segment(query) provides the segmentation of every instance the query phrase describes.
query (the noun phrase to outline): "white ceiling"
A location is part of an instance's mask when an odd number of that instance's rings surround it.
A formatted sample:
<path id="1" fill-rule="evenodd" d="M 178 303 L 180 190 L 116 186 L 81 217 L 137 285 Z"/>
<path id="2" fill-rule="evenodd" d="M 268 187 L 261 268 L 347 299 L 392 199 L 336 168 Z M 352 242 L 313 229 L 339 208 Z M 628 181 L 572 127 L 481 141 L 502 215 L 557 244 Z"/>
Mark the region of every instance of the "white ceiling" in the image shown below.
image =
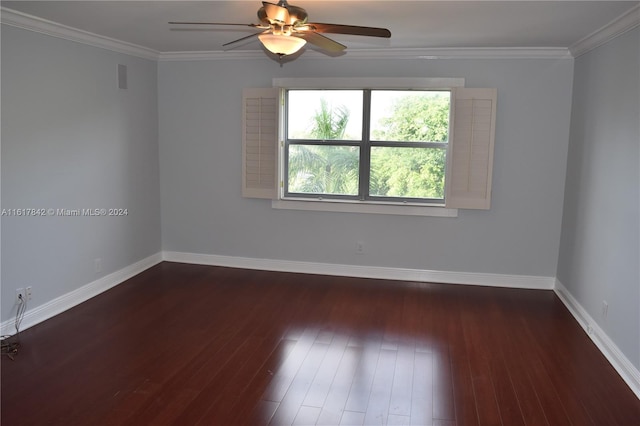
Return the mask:
<path id="1" fill-rule="evenodd" d="M 605 25 L 640 3 L 636 1 L 374 1 L 328 0 L 320 1 L 290 0 L 290 4 L 306 8 L 310 22 L 346 24 L 389 28 L 392 34 L 391 39 L 338 35 L 328 35 L 354 49 L 407 48 L 544 47 L 567 48 Z M 252 28 L 235 27 L 199 28 L 176 28 L 168 25 L 168 21 L 207 21 L 241 23 L 258 23 L 256 13 L 261 4 L 260 0 L 228 0 L 224 1 L 2 1 L 2 6 L 79 29 L 163 52 L 220 51 L 225 43 L 255 32 Z M 259 42 L 253 38 L 251 43 L 240 46 L 236 50 L 259 50 Z"/>

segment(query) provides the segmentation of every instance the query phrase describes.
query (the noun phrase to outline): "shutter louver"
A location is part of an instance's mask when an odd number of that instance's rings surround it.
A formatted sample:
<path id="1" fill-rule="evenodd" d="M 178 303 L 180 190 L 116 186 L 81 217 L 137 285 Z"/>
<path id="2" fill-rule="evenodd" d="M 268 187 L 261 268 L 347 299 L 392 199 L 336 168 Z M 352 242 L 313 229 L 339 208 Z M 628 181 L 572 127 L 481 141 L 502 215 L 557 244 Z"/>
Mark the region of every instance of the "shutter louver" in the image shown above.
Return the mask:
<path id="1" fill-rule="evenodd" d="M 447 208 L 478 209 L 490 209 L 491 187 L 494 143 L 497 89 L 456 88 L 454 92 L 452 136 L 450 142 L 449 163 L 447 169 L 445 203 Z"/>
<path id="2" fill-rule="evenodd" d="M 277 198 L 278 160 L 278 149 L 279 89 L 275 88 L 257 89 L 250 88 L 243 91 L 243 196 L 250 198 L 262 198 L 273 199 Z"/>

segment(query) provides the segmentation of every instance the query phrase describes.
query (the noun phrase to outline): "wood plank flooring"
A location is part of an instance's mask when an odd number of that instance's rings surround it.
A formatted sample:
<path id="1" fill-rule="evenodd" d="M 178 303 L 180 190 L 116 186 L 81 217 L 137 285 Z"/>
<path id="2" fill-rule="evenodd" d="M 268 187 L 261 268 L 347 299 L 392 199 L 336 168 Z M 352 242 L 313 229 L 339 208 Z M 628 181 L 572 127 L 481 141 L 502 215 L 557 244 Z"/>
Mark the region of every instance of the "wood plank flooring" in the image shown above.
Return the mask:
<path id="1" fill-rule="evenodd" d="M 524 290 L 416 283 L 256 271 L 164 262 L 77 307 L 21 333 L 21 348 L 14 362 L 3 356 L 1 383 L 1 425 L 29 425 L 423 425 L 446 426 L 503 425 L 565 426 L 640 425 L 640 403 L 551 291 Z"/>

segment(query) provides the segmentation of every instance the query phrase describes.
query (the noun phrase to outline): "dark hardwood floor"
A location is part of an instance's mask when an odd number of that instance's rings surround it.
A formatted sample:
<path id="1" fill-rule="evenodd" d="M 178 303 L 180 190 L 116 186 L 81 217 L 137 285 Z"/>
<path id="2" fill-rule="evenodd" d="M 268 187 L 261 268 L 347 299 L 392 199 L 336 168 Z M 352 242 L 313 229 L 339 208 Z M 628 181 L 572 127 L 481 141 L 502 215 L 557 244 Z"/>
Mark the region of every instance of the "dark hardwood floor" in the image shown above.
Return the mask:
<path id="1" fill-rule="evenodd" d="M 313 425 L 366 424 L 460 426 L 487 425 L 640 425 L 640 402 L 580 328 L 553 292 L 401 282 L 269 272 L 168 263 L 162 263 L 111 290 L 22 333 L 20 350 L 15 360 L 2 359 L 1 425 L 230 425 L 234 424 Z"/>

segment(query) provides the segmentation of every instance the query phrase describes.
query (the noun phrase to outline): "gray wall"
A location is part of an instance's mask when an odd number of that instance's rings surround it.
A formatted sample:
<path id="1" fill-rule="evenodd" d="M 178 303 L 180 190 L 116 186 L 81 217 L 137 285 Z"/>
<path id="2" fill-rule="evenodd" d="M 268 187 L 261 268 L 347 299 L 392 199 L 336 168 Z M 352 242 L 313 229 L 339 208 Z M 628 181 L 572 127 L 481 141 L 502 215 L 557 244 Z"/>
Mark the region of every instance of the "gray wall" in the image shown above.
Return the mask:
<path id="1" fill-rule="evenodd" d="M 14 315 L 14 288 L 31 285 L 34 289 L 33 308 L 162 250 L 259 258 L 456 271 L 557 277 L 634 363 L 640 369 L 639 174 L 639 29 L 635 30 L 575 60 L 571 60 L 529 59 L 473 60 L 352 60 L 341 58 L 318 60 L 302 58 L 283 67 L 267 59 L 166 62 L 157 63 L 2 25 L 2 208 L 128 208 L 129 216 L 118 218 L 88 217 L 2 218 L 2 322 Z M 492 210 L 488 211 L 461 211 L 458 218 L 413 217 L 273 210 L 268 201 L 241 198 L 241 93 L 243 87 L 269 87 L 273 77 L 465 77 L 468 87 L 498 87 L 498 103 Z M 129 68 L 129 90 L 117 89 L 116 68 L 120 62 Z M 364 241 L 365 254 L 355 255 L 355 241 Z M 602 299 L 609 302 L 608 319 L 601 318 Z M 102 258 L 102 273 L 94 272 L 95 258 Z"/>
<path id="2" fill-rule="evenodd" d="M 573 104 L 561 242 L 557 277 L 636 367 L 640 369 L 640 227 L 639 187 L 640 181 L 640 29 L 636 29 L 576 59 L 573 96 Z M 602 300 L 609 302 L 607 318 L 602 315 Z"/>
<path id="3" fill-rule="evenodd" d="M 129 208 L 127 217 L 2 217 L 2 321 L 15 316 L 15 288 L 33 286 L 33 299 L 28 306 L 35 307 L 160 251 L 159 176 L 157 132 L 157 63 L 2 25 L 2 208 Z M 117 84 L 117 64 L 128 66 L 129 90 L 119 90 Z M 102 258 L 102 272 L 95 273 L 94 262 L 96 258 Z"/>
<path id="4" fill-rule="evenodd" d="M 571 105 L 573 61 L 564 59 L 398 60 L 301 59 L 281 67 L 270 59 L 152 62 L 5 26 L 2 37 L 2 204 L 3 208 L 35 207 L 55 208 L 128 207 L 130 215 L 124 218 L 2 218 L 2 320 L 11 317 L 15 287 L 34 286 L 34 307 L 161 250 L 270 259 L 471 272 L 555 277 L 557 265 Z M 241 198 L 241 95 L 243 87 L 268 87 L 273 77 L 328 77 L 463 77 L 469 87 L 498 87 L 498 109 L 492 209 L 488 211 L 461 211 L 458 218 L 419 217 L 273 210 L 268 201 Z M 123 92 L 116 87 L 116 64 L 128 65 L 129 89 Z M 95 274 L 93 259 L 102 257 L 103 273 Z M 355 241 L 364 241 L 365 254 L 355 254 Z"/>
<path id="5" fill-rule="evenodd" d="M 438 270 L 555 277 L 557 264 L 571 104 L 573 61 L 564 59 L 448 60 L 397 60 L 301 59 L 282 66 L 266 58 L 262 60 L 228 60 L 181 62 L 160 62 L 159 67 L 159 122 L 163 250 L 257 258 Z M 273 210 L 268 200 L 245 199 L 241 197 L 241 97 L 243 87 L 270 87 L 273 77 L 465 77 L 467 87 L 497 87 L 498 101 L 492 207 L 490 211 L 460 211 L 458 218 L 419 217 L 322 212 Z M 364 242 L 365 254 L 355 254 L 356 241 Z"/>

